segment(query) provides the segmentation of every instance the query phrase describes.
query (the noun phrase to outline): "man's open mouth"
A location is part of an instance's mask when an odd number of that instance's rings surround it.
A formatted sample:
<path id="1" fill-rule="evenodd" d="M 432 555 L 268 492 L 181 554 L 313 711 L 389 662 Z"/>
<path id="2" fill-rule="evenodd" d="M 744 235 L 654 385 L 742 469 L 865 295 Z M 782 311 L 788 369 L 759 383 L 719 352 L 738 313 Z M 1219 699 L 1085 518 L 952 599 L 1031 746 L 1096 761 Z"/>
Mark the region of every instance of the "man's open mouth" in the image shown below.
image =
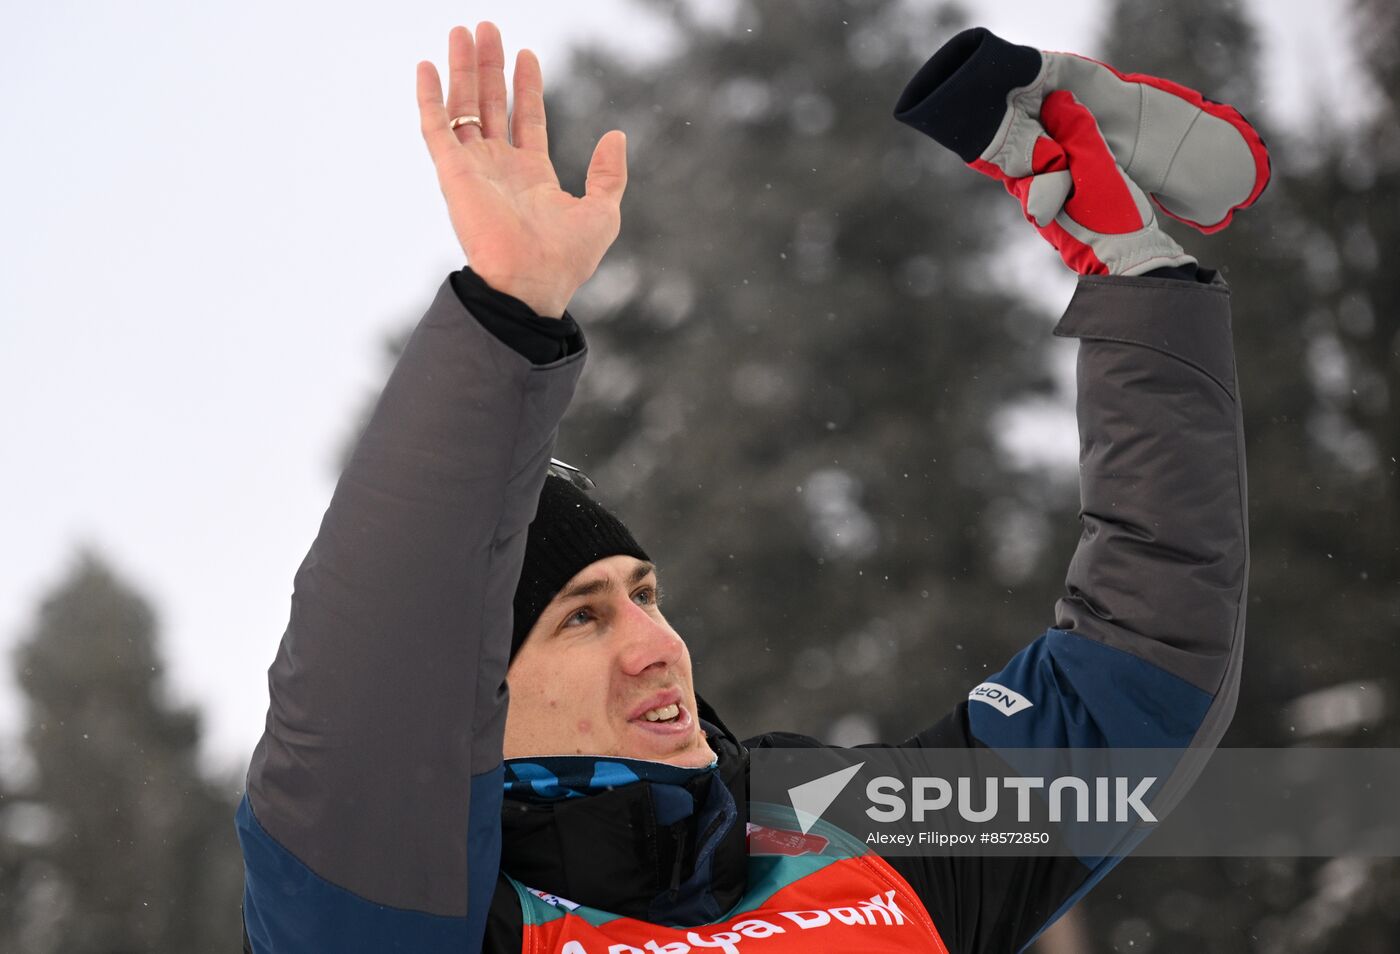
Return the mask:
<path id="1" fill-rule="evenodd" d="M 683 731 L 693 726 L 693 717 L 683 704 L 682 694 L 679 689 L 673 688 L 641 700 L 629 715 L 629 722 L 642 729 L 657 732 L 668 732 Z"/>

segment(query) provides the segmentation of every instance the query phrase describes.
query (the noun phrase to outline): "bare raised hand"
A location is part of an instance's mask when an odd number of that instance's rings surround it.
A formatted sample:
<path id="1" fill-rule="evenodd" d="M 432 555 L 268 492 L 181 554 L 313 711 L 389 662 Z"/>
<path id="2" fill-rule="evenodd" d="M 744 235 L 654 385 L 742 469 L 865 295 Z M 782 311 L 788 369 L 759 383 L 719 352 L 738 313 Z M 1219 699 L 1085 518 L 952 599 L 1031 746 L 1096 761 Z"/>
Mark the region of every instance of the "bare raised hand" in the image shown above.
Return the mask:
<path id="1" fill-rule="evenodd" d="M 588 170 L 585 195 L 580 198 L 562 190 L 549 157 L 541 71 L 535 55 L 522 49 L 514 69 L 515 112 L 508 117 L 502 41 L 496 26 L 483 21 L 474 36 L 463 26 L 449 32 L 449 86 L 446 106 L 436 66 L 425 60 L 417 65 L 417 93 L 422 133 L 433 161 L 454 229 L 470 266 L 493 287 L 523 300 L 542 315 L 560 316 L 576 289 L 591 276 L 620 229 L 620 204 L 627 180 L 625 137 L 619 129 L 606 133 L 596 145 Z M 451 129 L 452 118 L 479 116 L 480 126 L 468 122 Z"/>

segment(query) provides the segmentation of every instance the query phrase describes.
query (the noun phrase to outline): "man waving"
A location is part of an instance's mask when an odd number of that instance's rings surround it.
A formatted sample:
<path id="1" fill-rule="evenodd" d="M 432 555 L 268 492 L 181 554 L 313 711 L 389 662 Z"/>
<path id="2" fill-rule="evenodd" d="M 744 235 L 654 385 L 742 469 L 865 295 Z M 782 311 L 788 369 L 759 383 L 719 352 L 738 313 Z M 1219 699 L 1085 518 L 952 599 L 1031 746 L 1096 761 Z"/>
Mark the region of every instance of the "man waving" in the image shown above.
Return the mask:
<path id="1" fill-rule="evenodd" d="M 550 457 L 588 349 L 566 306 L 617 237 L 627 176 L 624 134 L 610 131 L 596 145 L 582 198 L 561 191 L 549 157 L 540 65 L 524 50 L 514 66 L 515 111 L 508 115 L 502 38 L 490 23 L 450 31 L 447 102 L 432 64 L 417 65 L 421 126 L 467 267 L 446 279 L 411 338 L 343 475 L 295 583 L 290 620 L 269 676 L 272 703 L 237 819 L 246 864 L 245 947 L 256 953 L 410 951 L 666 952 L 839 950 L 961 952 L 1019 950 L 1096 882 L 1113 859 L 884 858 L 823 843 L 792 851 L 795 833 L 749 817 L 749 750 L 815 744 L 782 732 L 738 740 L 696 694 L 687 647 L 661 610 L 656 566 L 622 522 L 591 498 L 587 478 Z M 1080 339 L 1079 412 L 1084 533 L 1050 628 L 988 681 L 1035 707 L 1012 721 L 976 694 L 903 745 L 1000 749 L 1055 746 L 1210 748 L 1229 722 L 1238 683 L 1247 559 L 1242 446 L 1225 285 L 1157 227 L 1155 207 L 1210 232 L 1257 198 L 1269 177 L 1264 145 L 1238 113 L 1175 84 L 965 31 L 939 50 L 900 96 L 895 115 L 1005 185 L 1069 266 L 1085 277 L 1056 333 Z M 1164 812 L 1192 779 L 1187 762 L 1152 798 Z"/>

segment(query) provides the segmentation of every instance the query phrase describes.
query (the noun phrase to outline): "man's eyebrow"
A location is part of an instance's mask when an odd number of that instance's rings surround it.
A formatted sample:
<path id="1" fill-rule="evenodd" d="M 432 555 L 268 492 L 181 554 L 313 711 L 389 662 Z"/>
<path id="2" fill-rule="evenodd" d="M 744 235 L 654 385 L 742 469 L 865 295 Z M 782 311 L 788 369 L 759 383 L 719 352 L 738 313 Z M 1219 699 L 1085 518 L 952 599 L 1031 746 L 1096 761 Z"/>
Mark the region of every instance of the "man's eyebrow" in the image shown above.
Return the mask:
<path id="1" fill-rule="evenodd" d="M 577 584 L 562 591 L 556 598 L 560 601 L 583 597 L 594 596 L 607 591 L 612 588 L 613 584 L 611 578 L 603 578 Z M 655 565 L 649 562 L 641 562 L 633 570 L 629 577 L 628 586 L 635 585 L 655 571 Z"/>

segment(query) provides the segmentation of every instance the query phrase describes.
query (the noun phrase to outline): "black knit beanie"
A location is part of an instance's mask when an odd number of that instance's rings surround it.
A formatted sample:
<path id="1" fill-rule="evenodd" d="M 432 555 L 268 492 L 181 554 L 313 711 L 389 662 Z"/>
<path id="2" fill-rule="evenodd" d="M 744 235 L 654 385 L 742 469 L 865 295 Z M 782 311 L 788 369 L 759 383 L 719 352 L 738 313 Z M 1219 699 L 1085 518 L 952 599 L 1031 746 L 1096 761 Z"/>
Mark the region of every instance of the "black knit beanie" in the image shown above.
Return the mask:
<path id="1" fill-rule="evenodd" d="M 573 576 L 593 562 L 610 556 L 627 555 L 646 561 L 650 559 L 622 522 L 568 480 L 551 471 L 545 480 L 534 521 L 529 526 L 522 572 L 514 596 L 514 624 L 511 649 L 512 660 L 549 602 Z"/>

